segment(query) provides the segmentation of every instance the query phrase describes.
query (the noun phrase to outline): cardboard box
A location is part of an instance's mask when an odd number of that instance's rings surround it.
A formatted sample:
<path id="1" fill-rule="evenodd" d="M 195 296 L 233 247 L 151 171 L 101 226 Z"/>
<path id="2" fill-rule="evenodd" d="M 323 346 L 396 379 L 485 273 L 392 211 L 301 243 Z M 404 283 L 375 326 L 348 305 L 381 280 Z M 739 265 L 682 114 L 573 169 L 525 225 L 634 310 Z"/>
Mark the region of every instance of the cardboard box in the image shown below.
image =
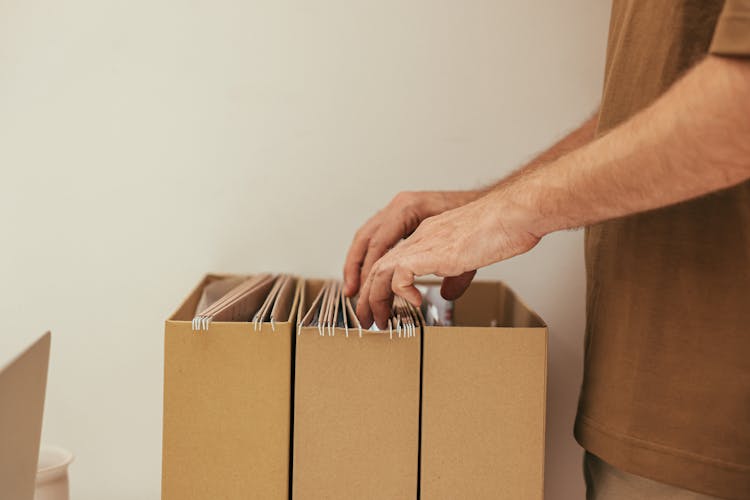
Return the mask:
<path id="1" fill-rule="evenodd" d="M 501 283 L 475 282 L 454 305 L 454 327 L 424 326 L 423 353 L 421 455 L 421 496 L 422 500 L 485 499 L 539 500 L 543 499 L 546 389 L 547 329 L 542 320 Z"/>
<path id="2" fill-rule="evenodd" d="M 333 336 L 321 335 L 317 327 L 300 326 L 297 339 L 295 376 L 293 494 L 294 500 L 413 500 L 417 498 L 419 437 L 420 349 L 420 333 L 413 337 L 391 339 L 388 332 L 364 332 L 361 338 L 356 328 L 350 329 L 348 339 L 343 328 L 336 328 Z M 322 285 L 320 281 L 310 280 L 305 284 L 298 316 L 302 317 Z"/>
<path id="3" fill-rule="evenodd" d="M 254 332 L 253 323 L 216 321 L 204 332 L 193 332 L 191 320 L 204 287 L 220 277 L 208 275 L 166 323 L 165 348 L 163 475 L 162 496 L 164 500 L 223 499 L 288 499 L 291 491 L 295 500 L 496 499 L 540 500 L 543 496 L 544 431 L 546 382 L 547 329 L 542 320 L 500 282 L 475 282 L 454 305 L 454 327 L 425 326 L 413 337 L 391 339 L 388 332 L 358 332 L 355 318 L 349 316 L 348 338 L 343 327 L 321 333 L 317 326 L 297 326 L 324 283 L 318 279 L 298 282 L 287 320 Z"/>
<path id="4" fill-rule="evenodd" d="M 191 323 L 204 286 L 221 277 L 210 275 L 204 279 L 165 324 L 165 346 L 162 500 L 202 500 L 231 499 L 286 500 L 289 496 L 290 470 L 291 397 L 293 344 L 299 287 L 288 307 L 288 320 L 275 323 L 273 332 L 270 324 L 264 323 L 258 332 L 251 322 L 213 322 L 205 332 L 194 332 Z"/>

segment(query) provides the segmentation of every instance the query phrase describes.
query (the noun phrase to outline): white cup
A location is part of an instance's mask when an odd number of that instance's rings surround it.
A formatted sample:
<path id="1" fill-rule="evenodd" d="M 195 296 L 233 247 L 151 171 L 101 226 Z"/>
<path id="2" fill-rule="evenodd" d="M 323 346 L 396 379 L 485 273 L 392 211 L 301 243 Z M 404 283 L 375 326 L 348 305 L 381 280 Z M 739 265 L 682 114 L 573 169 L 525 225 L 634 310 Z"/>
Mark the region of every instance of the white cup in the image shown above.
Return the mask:
<path id="1" fill-rule="evenodd" d="M 59 447 L 53 446 L 43 445 L 40 449 L 36 481 L 34 500 L 69 500 L 69 491 L 68 468 L 74 457 L 71 452 Z"/>

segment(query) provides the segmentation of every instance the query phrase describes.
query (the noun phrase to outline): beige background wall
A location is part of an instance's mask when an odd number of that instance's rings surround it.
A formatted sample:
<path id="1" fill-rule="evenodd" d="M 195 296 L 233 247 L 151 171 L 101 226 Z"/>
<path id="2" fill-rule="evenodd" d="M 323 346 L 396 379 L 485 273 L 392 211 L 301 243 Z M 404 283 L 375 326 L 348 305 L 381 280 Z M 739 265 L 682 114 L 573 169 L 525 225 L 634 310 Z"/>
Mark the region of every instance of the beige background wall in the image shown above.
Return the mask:
<path id="1" fill-rule="evenodd" d="M 287 0 L 194 2 L 70 0 L 66 2 L 0 0 L 0 277 L 0 315 L 4 324 L 0 346 L 49 328 L 55 333 L 43 440 L 70 447 L 78 457 L 72 469 L 73 500 L 158 499 L 160 478 L 162 349 L 163 320 L 205 271 L 290 271 L 312 275 L 338 275 L 349 240 L 359 224 L 400 190 L 470 188 L 500 177 L 595 109 L 601 84 L 608 15 L 608 3 L 595 0 L 521 2 L 349 1 L 292 2 Z M 580 452 L 571 435 L 580 375 L 583 316 L 583 261 L 581 232 L 551 235 L 530 254 L 482 271 L 482 275 L 507 279 L 546 318 L 551 328 L 547 481 L 547 499 L 581 498 Z"/>

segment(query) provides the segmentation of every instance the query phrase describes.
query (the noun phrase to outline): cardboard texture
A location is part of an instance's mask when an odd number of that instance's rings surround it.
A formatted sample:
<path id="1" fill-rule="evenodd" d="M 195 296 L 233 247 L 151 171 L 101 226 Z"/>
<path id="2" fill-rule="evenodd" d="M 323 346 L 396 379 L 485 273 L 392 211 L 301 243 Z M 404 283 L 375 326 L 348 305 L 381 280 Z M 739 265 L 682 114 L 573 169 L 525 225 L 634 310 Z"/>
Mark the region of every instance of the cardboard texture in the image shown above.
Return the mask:
<path id="1" fill-rule="evenodd" d="M 543 480 L 546 384 L 547 329 L 542 320 L 501 283 L 475 282 L 454 305 L 454 326 L 424 326 L 423 336 L 422 427 L 421 432 L 421 496 L 422 500 L 485 499 L 508 499 L 541 500 L 543 496 Z"/>
<path id="2" fill-rule="evenodd" d="M 208 275 L 166 323 L 162 499 L 167 500 L 220 499 L 266 499 L 325 500 L 364 500 L 543 499 L 543 486 L 547 329 L 542 320 L 500 282 L 474 282 L 453 307 L 454 326 L 417 326 L 412 336 L 358 330 L 357 317 L 337 286 L 320 280 L 295 281 L 293 294 L 287 293 L 274 304 L 275 332 L 267 321 L 257 332 L 253 321 L 197 321 L 202 331 L 194 332 L 196 308 L 205 287 L 221 277 Z M 271 309 L 270 300 L 255 296 L 234 312 L 260 306 L 262 319 Z M 215 285 L 214 299 L 229 287 Z M 277 321 L 282 313 L 289 321 Z"/>
<path id="3" fill-rule="evenodd" d="M 348 339 L 343 328 L 336 328 L 334 334 L 321 336 L 318 327 L 300 326 L 297 339 L 295 376 L 293 494 L 294 500 L 383 500 L 416 499 L 418 483 L 420 358 L 420 336 L 418 330 L 414 337 L 389 339 L 389 332 L 363 332 L 362 337 L 350 326 Z M 305 311 L 322 286 L 322 281 L 309 280 L 304 287 L 301 311 Z M 350 318 L 350 325 L 354 324 L 356 318 Z"/>
<path id="4" fill-rule="evenodd" d="M 273 330 L 267 321 L 256 331 L 252 322 L 212 322 L 206 331 L 194 331 L 191 324 L 204 287 L 222 277 L 210 275 L 205 278 L 165 324 L 165 344 L 162 500 L 256 499 L 261 500 L 289 499 L 292 365 L 293 345 L 299 287 L 295 285 L 292 302 L 285 299 L 288 321 L 276 321 Z"/>
<path id="5" fill-rule="evenodd" d="M 47 377 L 51 338 L 51 334 L 48 332 L 23 352 L 4 366 L 0 366 L 0 498 L 11 500 L 32 500 L 34 495 Z"/>

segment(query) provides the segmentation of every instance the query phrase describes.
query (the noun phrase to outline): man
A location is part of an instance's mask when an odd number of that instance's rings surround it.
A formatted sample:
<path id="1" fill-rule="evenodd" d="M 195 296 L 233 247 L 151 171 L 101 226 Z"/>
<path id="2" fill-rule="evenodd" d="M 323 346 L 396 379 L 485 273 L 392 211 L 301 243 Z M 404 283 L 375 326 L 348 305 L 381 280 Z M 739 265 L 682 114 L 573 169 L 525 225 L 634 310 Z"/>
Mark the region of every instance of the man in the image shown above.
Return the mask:
<path id="1" fill-rule="evenodd" d="M 587 451 L 585 461 L 588 499 L 642 498 L 750 498 L 750 181 L 750 58 L 750 0 L 615 0 L 613 5 L 603 95 L 598 115 L 513 175 L 480 192 L 402 193 L 359 229 L 347 257 L 344 273 L 347 294 L 359 293 L 357 313 L 364 325 L 384 327 L 394 292 L 417 305 L 421 299 L 413 284 L 415 277 L 433 273 L 444 278 L 442 292 L 449 299 L 463 293 L 478 268 L 527 252 L 550 232 L 586 226 L 587 322 L 584 380 L 575 430 L 576 438 Z"/>

